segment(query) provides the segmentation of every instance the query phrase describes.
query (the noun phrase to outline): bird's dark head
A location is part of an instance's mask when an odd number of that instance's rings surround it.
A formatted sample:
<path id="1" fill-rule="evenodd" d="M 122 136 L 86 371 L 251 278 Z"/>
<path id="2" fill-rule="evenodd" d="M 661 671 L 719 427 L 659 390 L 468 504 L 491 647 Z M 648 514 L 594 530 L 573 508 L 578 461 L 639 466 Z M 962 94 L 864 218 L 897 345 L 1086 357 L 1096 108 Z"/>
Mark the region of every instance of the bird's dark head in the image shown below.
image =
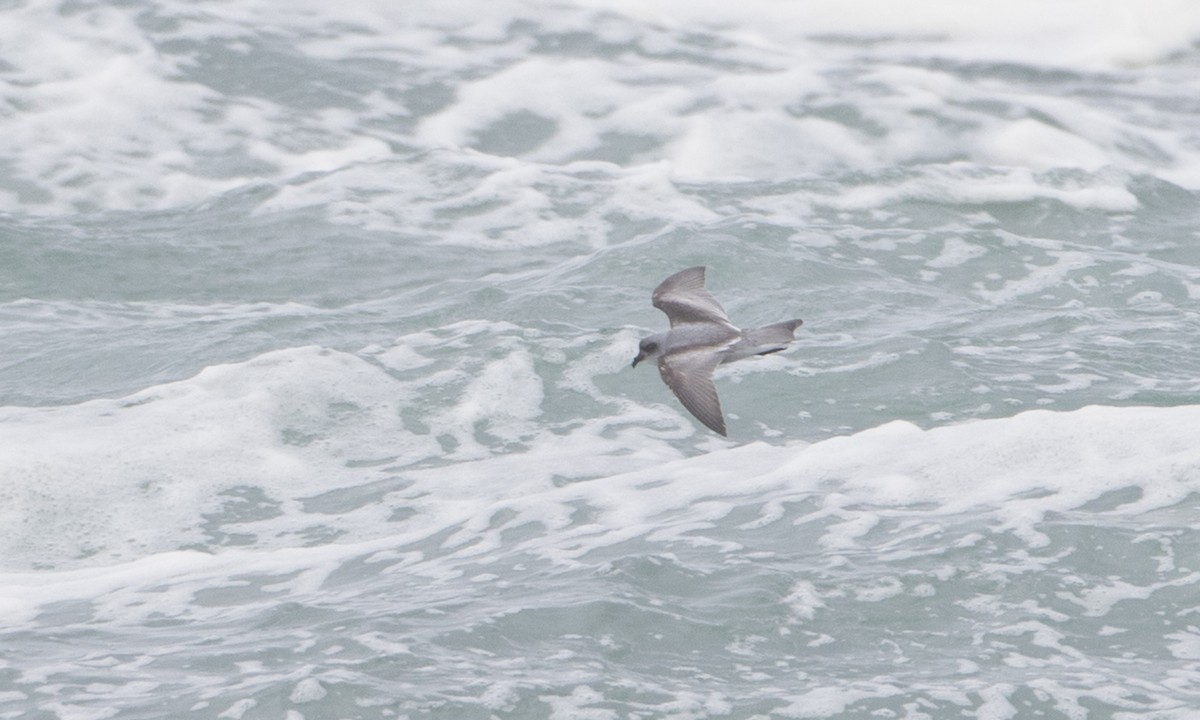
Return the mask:
<path id="1" fill-rule="evenodd" d="M 655 335 L 641 340 L 639 344 L 639 351 L 637 355 L 633 360 L 632 367 L 636 367 L 641 362 L 645 360 L 652 360 L 658 357 L 662 351 L 662 344 L 663 340 L 660 335 Z"/>

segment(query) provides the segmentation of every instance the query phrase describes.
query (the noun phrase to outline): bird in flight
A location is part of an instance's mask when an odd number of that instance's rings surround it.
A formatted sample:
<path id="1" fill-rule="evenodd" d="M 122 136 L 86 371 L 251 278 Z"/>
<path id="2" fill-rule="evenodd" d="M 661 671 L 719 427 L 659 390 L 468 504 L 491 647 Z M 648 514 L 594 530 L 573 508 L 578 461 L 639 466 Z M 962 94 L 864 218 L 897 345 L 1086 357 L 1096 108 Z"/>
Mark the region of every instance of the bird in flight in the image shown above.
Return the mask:
<path id="1" fill-rule="evenodd" d="M 718 365 L 758 355 L 764 355 L 784 350 L 794 339 L 794 330 L 803 323 L 799 318 L 752 329 L 742 330 L 731 324 L 723 308 L 704 287 L 706 267 L 698 266 L 675 273 L 658 285 L 652 293 L 652 304 L 669 316 L 670 329 L 642 339 L 632 367 L 645 360 L 655 360 L 663 380 L 684 406 L 704 425 L 722 436 L 727 436 L 723 414 L 713 380 L 713 372 Z"/>

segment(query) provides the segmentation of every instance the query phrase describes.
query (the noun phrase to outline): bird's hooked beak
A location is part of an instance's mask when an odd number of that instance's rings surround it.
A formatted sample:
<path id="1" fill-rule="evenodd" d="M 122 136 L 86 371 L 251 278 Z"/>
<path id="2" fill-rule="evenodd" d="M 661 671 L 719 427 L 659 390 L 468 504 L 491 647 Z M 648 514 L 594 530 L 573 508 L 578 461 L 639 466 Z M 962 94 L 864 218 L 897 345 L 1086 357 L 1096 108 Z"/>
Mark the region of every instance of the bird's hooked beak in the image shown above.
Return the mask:
<path id="1" fill-rule="evenodd" d="M 644 352 L 639 352 L 639 354 L 633 359 L 631 367 L 636 368 L 639 362 L 645 359 L 646 356 Z"/>

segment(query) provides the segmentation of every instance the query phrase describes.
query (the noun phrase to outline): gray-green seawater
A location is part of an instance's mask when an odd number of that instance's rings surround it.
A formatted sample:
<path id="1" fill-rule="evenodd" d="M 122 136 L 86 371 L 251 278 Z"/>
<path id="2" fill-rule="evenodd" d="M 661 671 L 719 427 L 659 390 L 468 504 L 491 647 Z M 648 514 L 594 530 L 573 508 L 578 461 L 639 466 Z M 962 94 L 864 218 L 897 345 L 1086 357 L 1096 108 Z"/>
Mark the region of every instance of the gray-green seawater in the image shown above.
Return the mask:
<path id="1" fill-rule="evenodd" d="M 1152 2 L 1135 14 L 1140 44 L 1082 2 L 1067 29 L 1033 3 L 1013 3 L 991 23 L 931 1 L 900 11 L 862 0 L 845 17 L 763 0 L 724 10 L 662 1 L 643 8 L 505 2 L 416 10 L 357 0 L 336 5 L 239 0 L 221 5 L 13 3 L 0 7 L 0 132 L 0 718 L 373 718 L 481 718 L 1191 719 L 1200 709 L 1200 532 L 1200 359 L 1200 136 L 1197 131 L 1200 13 Z M 677 404 L 652 367 L 629 368 L 639 337 L 666 326 L 649 293 L 670 272 L 705 264 L 709 288 L 740 326 L 803 317 L 793 350 L 724 367 L 716 374 L 731 436 L 711 435 Z"/>

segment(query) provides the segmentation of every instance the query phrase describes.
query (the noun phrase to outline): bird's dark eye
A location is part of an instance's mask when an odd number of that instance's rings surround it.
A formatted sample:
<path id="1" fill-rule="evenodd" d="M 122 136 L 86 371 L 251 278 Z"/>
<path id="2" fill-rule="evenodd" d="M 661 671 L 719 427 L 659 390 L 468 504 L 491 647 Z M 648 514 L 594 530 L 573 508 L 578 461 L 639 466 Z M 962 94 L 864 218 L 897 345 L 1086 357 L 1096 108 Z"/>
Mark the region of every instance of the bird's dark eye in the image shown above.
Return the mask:
<path id="1" fill-rule="evenodd" d="M 657 351 L 658 347 L 657 343 L 653 342 L 648 342 L 643 344 L 643 349 L 650 352 Z"/>

